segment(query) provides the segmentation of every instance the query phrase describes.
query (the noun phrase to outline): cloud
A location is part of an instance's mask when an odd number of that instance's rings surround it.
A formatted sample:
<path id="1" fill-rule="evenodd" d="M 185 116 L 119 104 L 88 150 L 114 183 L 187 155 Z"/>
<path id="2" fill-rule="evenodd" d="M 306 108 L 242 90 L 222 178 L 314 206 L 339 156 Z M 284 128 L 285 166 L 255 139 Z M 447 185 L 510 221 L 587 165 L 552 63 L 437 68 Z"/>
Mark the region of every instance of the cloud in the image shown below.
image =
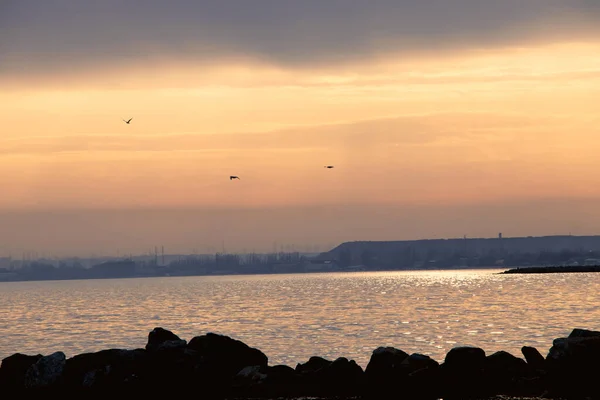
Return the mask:
<path id="1" fill-rule="evenodd" d="M 443 141 L 444 145 L 449 145 L 449 141 L 460 142 L 478 141 L 483 138 L 487 141 L 498 139 L 493 135 L 489 134 L 490 129 L 502 132 L 503 138 L 513 138 L 508 132 L 530 127 L 554 126 L 562 119 L 549 117 L 542 118 L 524 115 L 508 115 L 485 113 L 438 113 L 389 118 L 383 118 L 347 123 L 337 123 L 299 127 L 263 132 L 245 132 L 224 134 L 220 133 L 214 134 L 181 133 L 149 135 L 108 135 L 48 136 L 6 138 L 0 139 L 0 154 L 11 155 L 34 155 L 76 152 L 161 152 L 184 151 L 212 152 L 227 151 L 309 151 L 333 149 L 355 152 L 363 152 L 367 148 L 375 148 L 379 146 L 408 146 L 429 145 Z"/>
<path id="2" fill-rule="evenodd" d="M 264 132 L 249 131 L 240 133 L 184 134 L 61 135 L 55 130 L 52 137 L 1 138 L 0 186 L 10 188 L 0 200 L 0 209 L 47 209 L 149 207 L 284 207 L 313 204 L 443 204 L 485 201 L 492 199 L 541 198 L 566 193 L 578 197 L 599 194 L 593 183 L 598 180 L 593 130 L 573 130 L 572 115 L 531 115 L 524 110 L 519 114 L 485 113 L 436 113 L 333 124 L 321 124 Z M 242 180 L 233 185 L 227 178 L 230 174 L 240 175 Z M 325 164 L 336 165 L 332 171 L 322 169 Z"/>
<path id="3" fill-rule="evenodd" d="M 107 66 L 182 62 L 211 64 L 223 60 L 250 60 L 290 67 L 301 67 L 358 61 L 393 54 L 405 55 L 420 52 L 450 51 L 517 44 L 530 40 L 568 40 L 588 33 L 600 17 L 599 8 L 595 0 L 578 0 L 567 3 L 561 0 L 515 0 L 493 1 L 469 0 L 378 0 L 368 1 L 322 0 L 286 1 L 274 0 L 181 0 L 165 1 L 108 0 L 93 2 L 73 0 L 8 0 L 0 4 L 0 54 L 2 58 L 0 73 L 27 74 L 74 72 L 83 69 L 101 69 Z"/>

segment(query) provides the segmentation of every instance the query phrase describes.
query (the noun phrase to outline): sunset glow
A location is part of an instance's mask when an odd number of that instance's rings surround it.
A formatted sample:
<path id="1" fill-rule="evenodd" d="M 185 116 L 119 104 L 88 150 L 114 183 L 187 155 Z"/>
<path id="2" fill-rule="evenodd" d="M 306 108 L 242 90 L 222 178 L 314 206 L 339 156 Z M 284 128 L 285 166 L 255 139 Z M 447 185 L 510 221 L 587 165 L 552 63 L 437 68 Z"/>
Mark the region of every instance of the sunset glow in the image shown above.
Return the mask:
<path id="1" fill-rule="evenodd" d="M 119 62 L 108 57 L 106 63 L 74 65 L 72 69 L 39 68 L 34 71 L 0 71 L 0 119 L 3 125 L 0 140 L 0 210 L 2 214 L 75 210 L 84 211 L 144 209 L 176 210 L 246 209 L 259 210 L 330 206 L 391 207 L 401 216 L 403 207 L 457 207 L 525 203 L 569 198 L 575 203 L 600 198 L 600 118 L 597 113 L 600 96 L 600 43 L 587 31 L 577 37 L 479 45 L 444 51 L 390 52 L 335 62 L 282 63 L 247 53 L 221 56 L 210 62 L 166 55 Z M 279 235 L 298 241 L 298 229 L 292 226 L 234 242 L 232 247 L 267 246 Z M 455 231 L 440 220 L 439 235 L 462 235 L 464 231 L 485 232 L 475 221 Z M 14 235 L 3 231 L 0 240 L 16 250 L 30 245 Z M 316 239 L 322 244 L 352 239 L 347 231 Z M 414 227 L 406 226 L 385 238 L 413 238 Z M 527 226 L 532 234 L 547 234 L 542 223 Z M 310 241 L 312 227 L 299 235 Z M 172 247 L 180 238 L 170 230 Z M 515 213 L 511 222 L 518 225 L 522 215 Z M 137 239 L 124 246 L 134 248 L 141 242 Z M 227 178 L 233 174 L 242 179 L 232 182 Z M 576 217 L 582 221 L 590 216 L 587 212 Z M 367 239 L 359 231 L 353 240 Z M 326 164 L 336 165 L 331 171 L 323 168 Z M 133 118 L 129 126 L 121 120 Z M 368 213 L 356 218 L 371 219 Z M 68 246 L 59 251 L 76 251 Z"/>

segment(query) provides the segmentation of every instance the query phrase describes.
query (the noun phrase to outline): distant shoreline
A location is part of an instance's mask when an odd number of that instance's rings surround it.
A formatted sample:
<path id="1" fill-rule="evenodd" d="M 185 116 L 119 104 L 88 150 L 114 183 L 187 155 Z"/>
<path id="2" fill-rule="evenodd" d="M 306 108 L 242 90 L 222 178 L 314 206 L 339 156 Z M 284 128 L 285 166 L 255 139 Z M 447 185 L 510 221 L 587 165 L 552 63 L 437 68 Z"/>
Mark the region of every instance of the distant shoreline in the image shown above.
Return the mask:
<path id="1" fill-rule="evenodd" d="M 600 272 L 600 265 L 593 265 L 589 266 L 551 266 L 529 267 L 523 267 L 511 269 L 505 271 L 501 274 L 531 274 L 560 273 L 581 273 Z"/>
<path id="2" fill-rule="evenodd" d="M 14 273 L 0 273 L 0 283 L 17 282 L 48 281 L 82 280 L 115 279 L 190 277 L 240 276 L 267 275 L 296 274 L 316 274 L 339 273 L 366 272 L 399 272 L 454 271 L 487 270 L 503 270 L 497 266 L 471 268 L 467 267 L 459 268 L 417 268 L 395 269 L 365 269 L 353 270 L 347 269 L 318 271 L 274 272 L 269 272 L 259 273 L 255 272 L 243 273 L 234 273 L 230 272 L 216 273 L 180 274 L 144 274 L 96 276 L 91 275 L 67 276 L 45 276 L 41 277 L 27 276 L 20 276 Z M 583 273 L 600 272 L 600 265 L 584 266 L 562 266 L 536 266 L 518 267 L 498 272 L 496 274 L 537 274 L 560 273 Z"/>
<path id="3" fill-rule="evenodd" d="M 51 276 L 38 277 L 22 276 L 18 276 L 13 273 L 3 276 L 0 272 L 0 283 L 19 282 L 52 281 L 92 280 L 113 279 L 159 278 L 204 277 L 231 276 L 279 275 L 294 274 L 318 274 L 341 273 L 368 272 L 406 272 L 463 271 L 486 270 L 501 270 L 501 268 L 494 266 L 470 268 L 465 267 L 461 268 L 418 268 L 396 269 L 362 269 L 358 270 L 346 269 L 334 270 L 293 272 L 235 273 L 213 273 L 191 274 L 149 275 L 151 274 L 127 275 L 101 276 L 75 276 L 71 277 Z"/>

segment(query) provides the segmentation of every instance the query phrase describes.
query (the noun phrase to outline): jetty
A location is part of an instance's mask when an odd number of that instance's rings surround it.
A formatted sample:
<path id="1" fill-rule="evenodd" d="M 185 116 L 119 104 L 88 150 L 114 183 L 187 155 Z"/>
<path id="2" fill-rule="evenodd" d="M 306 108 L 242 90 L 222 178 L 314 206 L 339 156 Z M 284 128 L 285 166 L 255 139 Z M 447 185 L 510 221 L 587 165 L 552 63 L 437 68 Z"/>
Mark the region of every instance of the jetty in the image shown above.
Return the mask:
<path id="1" fill-rule="evenodd" d="M 587 266 L 548 266 L 526 267 L 515 268 L 502 272 L 504 274 L 534 274 L 557 273 L 583 273 L 600 272 L 600 265 L 593 265 Z"/>

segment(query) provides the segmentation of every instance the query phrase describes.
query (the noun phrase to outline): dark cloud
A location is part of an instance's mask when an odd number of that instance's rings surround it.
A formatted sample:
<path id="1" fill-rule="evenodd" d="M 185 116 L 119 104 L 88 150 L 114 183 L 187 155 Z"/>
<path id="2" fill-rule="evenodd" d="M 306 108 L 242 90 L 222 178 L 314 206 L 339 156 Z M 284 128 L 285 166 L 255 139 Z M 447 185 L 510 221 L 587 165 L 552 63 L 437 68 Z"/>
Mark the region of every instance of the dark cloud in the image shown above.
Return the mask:
<path id="1" fill-rule="evenodd" d="M 209 62 L 225 57 L 247 57 L 272 63 L 297 66 L 357 60 L 386 53 L 405 53 L 469 47 L 480 48 L 546 36 L 557 39 L 587 31 L 600 14 L 600 8 L 596 0 L 575 0 L 567 3 L 561 0 L 368 0 L 361 1 L 341 0 L 113 0 L 93 1 L 67 0 L 4 0 L 0 6 L 0 73 L 16 72 L 24 73 L 76 71 L 81 68 L 101 68 L 106 65 L 178 60 Z"/>

